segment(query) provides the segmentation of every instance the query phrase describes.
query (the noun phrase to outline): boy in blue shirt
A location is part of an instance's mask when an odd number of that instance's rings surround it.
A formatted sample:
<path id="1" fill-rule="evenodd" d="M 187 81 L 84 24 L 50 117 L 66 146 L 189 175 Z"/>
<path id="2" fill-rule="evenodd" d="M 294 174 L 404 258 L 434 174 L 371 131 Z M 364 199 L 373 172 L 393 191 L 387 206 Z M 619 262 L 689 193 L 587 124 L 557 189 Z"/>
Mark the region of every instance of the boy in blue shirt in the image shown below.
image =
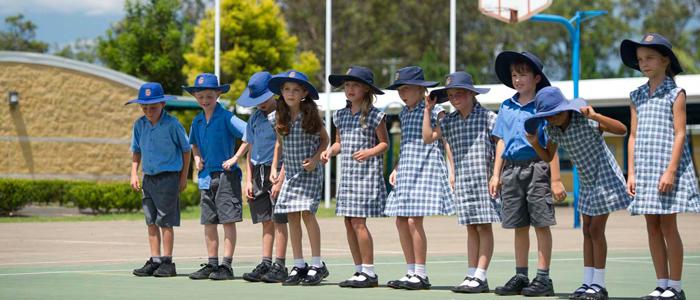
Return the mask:
<path id="1" fill-rule="evenodd" d="M 549 275 L 552 247 L 552 239 L 550 227 L 556 224 L 555 215 L 552 199 L 560 201 L 567 196 L 560 179 L 558 155 L 549 163 L 542 161 L 527 140 L 523 125 L 524 120 L 536 114 L 534 98 L 537 91 L 546 86 L 550 86 L 549 81 L 542 71 L 542 65 L 538 57 L 528 52 L 520 52 L 504 51 L 496 57 L 496 71 L 499 81 L 518 92 L 511 98 L 506 100 L 501 104 L 492 135 L 498 137 L 493 175 L 489 182 L 489 190 L 492 196 L 496 197 L 499 191 L 502 202 L 502 227 L 515 230 L 515 250 L 516 274 L 505 285 L 496 288 L 495 293 L 501 295 L 554 296 L 553 285 Z M 538 265 L 537 276 L 530 282 L 528 276 L 529 231 L 531 226 L 535 227 L 538 249 Z M 543 134 L 539 136 L 540 144 L 546 144 L 546 138 Z"/>
<path id="2" fill-rule="evenodd" d="M 185 189 L 187 182 L 187 175 L 189 167 L 191 149 L 183 126 L 173 117 L 164 111 L 165 101 L 174 97 L 165 95 L 160 84 L 150 82 L 140 86 L 138 98 L 127 102 L 126 104 L 138 103 L 145 115 L 134 122 L 131 149 L 132 153 L 131 186 L 136 191 L 142 190 L 142 201 L 145 220 L 148 227 L 148 234 L 151 257 L 142 268 L 133 270 L 133 274 L 137 276 L 146 276 L 167 277 L 176 276 L 176 269 L 172 259 L 174 235 L 173 227 L 180 226 L 179 193 Z M 140 163 L 144 174 L 143 185 L 139 184 L 138 169 Z M 163 256 L 161 256 L 161 234 L 162 238 Z"/>
<path id="3" fill-rule="evenodd" d="M 201 222 L 205 227 L 205 238 L 208 255 L 208 263 L 202 264 L 202 268 L 189 275 L 191 279 L 229 280 L 234 278 L 232 267 L 232 257 L 234 252 L 236 239 L 236 230 L 235 223 L 242 221 L 241 182 L 241 171 L 236 163 L 238 156 L 233 154 L 236 146 L 236 139 L 242 138 L 245 131 L 245 122 L 239 119 L 217 102 L 220 95 L 227 92 L 230 88 L 229 84 L 219 85 L 218 79 L 215 75 L 205 73 L 197 76 L 193 86 L 182 87 L 195 97 L 203 111 L 195 117 L 191 125 L 189 137 L 194 156 L 195 165 L 198 171 L 198 184 L 200 191 Z M 219 265 L 218 256 L 219 237 L 217 228 L 218 224 L 222 224 L 224 229 L 224 252 L 223 263 Z"/>

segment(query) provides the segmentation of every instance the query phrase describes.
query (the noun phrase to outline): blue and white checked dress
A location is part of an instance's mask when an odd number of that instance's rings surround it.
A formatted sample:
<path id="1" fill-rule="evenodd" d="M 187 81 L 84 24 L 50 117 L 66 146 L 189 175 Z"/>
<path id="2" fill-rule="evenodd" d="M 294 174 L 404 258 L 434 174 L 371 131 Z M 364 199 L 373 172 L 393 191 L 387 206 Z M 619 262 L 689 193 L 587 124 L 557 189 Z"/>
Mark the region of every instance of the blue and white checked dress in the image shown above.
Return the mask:
<path id="1" fill-rule="evenodd" d="M 379 140 L 376 134 L 376 129 L 384 118 L 385 114 L 372 106 L 367 116 L 364 127 L 360 125 L 361 111 L 353 115 L 350 108 L 346 108 L 336 111 L 333 118 L 335 126 L 340 133 L 341 149 L 341 174 L 336 197 L 337 201 L 336 212 L 337 216 L 356 217 L 382 217 L 387 195 L 383 172 L 384 164 L 383 155 L 372 157 L 364 161 L 360 162 L 352 158 L 352 154 L 360 150 L 372 148 L 378 144 Z"/>
<path id="2" fill-rule="evenodd" d="M 586 118 L 579 113 L 572 113 L 570 123 L 566 129 L 562 131 L 560 127 L 549 124 L 545 126 L 545 130 L 550 139 L 564 149 L 577 169 L 580 182 L 579 190 L 581 199 L 578 203 L 578 208 L 581 213 L 588 216 L 596 216 L 608 214 L 614 211 L 626 208 L 632 200 L 626 192 L 626 186 L 623 174 L 612 153 L 608 148 L 600 131 L 598 122 Z"/>
<path id="3" fill-rule="evenodd" d="M 321 194 L 324 175 L 322 165 L 319 163 L 314 171 L 309 172 L 304 169 L 302 165 L 303 160 L 309 158 L 317 151 L 320 144 L 320 134 L 310 134 L 304 131 L 301 125 L 302 115 L 300 112 L 297 117 L 292 123 L 289 134 L 283 137 L 282 142 L 283 149 L 282 154 L 282 159 L 285 172 L 284 181 L 274 209 L 275 213 L 288 213 L 304 211 L 316 212 L 321 198 Z M 276 114 L 273 112 L 268 115 L 268 118 L 272 127 L 276 126 Z"/>
<path id="4" fill-rule="evenodd" d="M 415 216 L 446 215 L 454 213 L 453 194 L 449 186 L 448 174 L 440 140 L 426 145 L 422 138 L 422 122 L 425 104 L 422 100 L 412 111 L 405 105 L 399 115 L 401 126 L 401 135 L 400 152 L 396 178 L 396 184 L 387 199 L 385 214 L 389 216 L 400 216 L 404 217 Z M 434 127 L 437 123 L 438 114 L 444 110 L 439 105 L 432 110 L 431 123 Z"/>
<path id="5" fill-rule="evenodd" d="M 463 118 L 458 110 L 447 115 L 441 122 L 441 130 L 452 151 L 455 168 L 455 204 L 459 220 L 459 224 L 463 225 L 497 223 L 501 221 L 499 213 L 499 202 L 491 197 L 488 191 L 488 182 L 492 172 L 495 154 L 495 145 L 492 140 L 491 135 L 497 117 L 495 113 L 484 108 L 477 102 L 473 110 L 467 118 Z"/>
<path id="6" fill-rule="evenodd" d="M 671 159 L 674 138 L 673 115 L 673 105 L 677 96 L 683 89 L 677 86 L 671 78 L 667 77 L 663 83 L 657 88 L 653 95 L 649 96 L 650 88 L 648 83 L 641 86 L 630 94 L 631 100 L 637 111 L 637 128 L 634 149 L 634 171 L 636 183 L 636 195 L 628 209 L 633 215 L 640 214 L 669 214 L 685 212 L 700 212 L 700 196 L 698 189 L 697 179 L 689 149 L 688 141 L 685 142 L 672 190 L 667 193 L 659 193 L 658 184 Z"/>

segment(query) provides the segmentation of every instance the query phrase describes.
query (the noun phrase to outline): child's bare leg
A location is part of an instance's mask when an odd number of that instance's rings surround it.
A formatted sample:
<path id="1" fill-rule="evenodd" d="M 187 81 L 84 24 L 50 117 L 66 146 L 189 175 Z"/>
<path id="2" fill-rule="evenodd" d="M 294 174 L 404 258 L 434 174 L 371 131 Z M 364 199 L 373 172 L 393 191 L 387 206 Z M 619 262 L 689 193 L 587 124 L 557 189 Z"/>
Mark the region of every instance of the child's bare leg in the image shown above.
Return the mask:
<path id="1" fill-rule="evenodd" d="M 317 220 L 314 214 L 309 211 L 302 211 L 301 215 L 304 221 L 305 227 L 306 227 L 312 252 L 312 257 L 321 257 L 321 237 L 320 228 L 318 224 Z"/>
<path id="2" fill-rule="evenodd" d="M 262 222 L 262 257 L 272 257 L 272 250 L 275 237 L 275 226 L 271 220 Z"/>
<path id="3" fill-rule="evenodd" d="M 660 215 L 645 215 L 646 222 L 647 226 L 648 240 L 650 252 L 656 273 L 657 279 L 669 279 L 668 262 L 666 250 L 666 243 L 661 228 L 661 219 Z"/>
<path id="4" fill-rule="evenodd" d="M 606 265 L 607 253 L 607 243 L 605 233 L 605 229 L 609 214 L 591 217 L 591 223 L 589 228 L 591 237 L 593 253 L 594 267 L 597 269 L 605 269 Z"/>
<path id="5" fill-rule="evenodd" d="M 360 265 L 362 262 L 360 247 L 358 243 L 358 239 L 352 224 L 352 219 L 354 218 L 348 217 L 344 217 L 344 223 L 346 231 L 346 235 L 348 243 L 352 257 L 354 265 Z"/>
<path id="6" fill-rule="evenodd" d="M 224 257 L 232 257 L 234 253 L 235 249 L 236 241 L 237 237 L 236 224 L 234 223 L 227 223 L 223 224 L 224 232 Z M 218 236 L 217 241 L 218 243 Z"/>
<path id="7" fill-rule="evenodd" d="M 161 227 L 162 234 L 163 240 L 163 256 L 170 257 L 172 257 L 173 252 L 174 238 L 174 231 L 172 227 Z"/>
<path id="8" fill-rule="evenodd" d="M 666 244 L 669 271 L 669 280 L 680 281 L 682 277 L 683 259 L 683 254 L 684 252 L 682 240 L 678 231 L 676 214 L 672 214 L 668 215 L 664 215 L 660 216 L 660 225 Z"/>
<path id="9" fill-rule="evenodd" d="M 148 230 L 148 235 L 149 245 L 151 257 L 160 257 L 161 255 L 161 248 L 160 246 L 161 242 L 161 238 L 160 231 L 157 225 L 153 224 L 147 226 Z"/>
<path id="10" fill-rule="evenodd" d="M 219 239 L 217 227 L 217 224 L 204 224 L 205 238 L 205 245 L 206 243 L 208 257 L 214 257 L 218 258 L 218 253 Z"/>
<path id="11" fill-rule="evenodd" d="M 351 218 L 351 225 L 357 239 L 358 249 L 361 254 L 361 264 L 372 265 L 373 263 L 373 240 L 371 234 L 366 226 L 366 218 Z"/>
<path id="12" fill-rule="evenodd" d="M 276 240 L 275 257 L 278 259 L 285 259 L 286 255 L 288 236 L 287 224 L 274 224 L 275 232 L 275 242 Z"/>
<path id="13" fill-rule="evenodd" d="M 479 241 L 478 256 L 478 262 L 477 267 L 480 269 L 487 270 L 489 266 L 493 253 L 494 249 L 494 241 L 492 228 L 492 224 L 478 224 L 477 227 Z"/>
<path id="14" fill-rule="evenodd" d="M 529 229 L 531 228 L 528 226 L 516 228 L 515 229 L 514 246 L 515 254 L 515 258 L 516 268 L 528 268 L 528 259 L 530 244 Z"/>
<path id="15" fill-rule="evenodd" d="M 301 214 L 298 212 L 288 213 L 289 231 L 289 239 L 292 247 L 293 255 L 293 259 L 303 259 L 302 242 Z"/>
<path id="16" fill-rule="evenodd" d="M 537 237 L 538 243 L 538 269 L 549 270 L 551 262 L 552 244 L 552 238 L 550 226 L 535 228 L 535 232 Z"/>
<path id="17" fill-rule="evenodd" d="M 593 268 L 595 260 L 594 261 L 594 256 L 593 243 L 591 235 L 591 227 L 592 217 L 584 214 L 582 214 L 583 225 L 582 226 L 583 240 L 584 238 L 583 245 L 583 261 L 584 267 L 588 267 Z"/>
<path id="18" fill-rule="evenodd" d="M 402 249 L 407 264 L 415 264 L 416 262 L 411 234 L 409 228 L 408 221 L 408 217 L 396 217 L 396 224 L 399 235 L 400 242 Z"/>
<path id="19" fill-rule="evenodd" d="M 480 241 L 479 236 L 479 232 L 476 225 L 467 225 L 467 238 L 468 264 L 468 268 L 477 268 L 479 255 L 479 243 Z M 470 276 L 474 276 L 471 273 Z"/>
<path id="20" fill-rule="evenodd" d="M 423 217 L 408 217 L 408 223 L 413 245 L 414 255 L 415 259 L 415 263 L 423 265 L 426 263 L 427 249 L 427 240 L 423 226 Z"/>

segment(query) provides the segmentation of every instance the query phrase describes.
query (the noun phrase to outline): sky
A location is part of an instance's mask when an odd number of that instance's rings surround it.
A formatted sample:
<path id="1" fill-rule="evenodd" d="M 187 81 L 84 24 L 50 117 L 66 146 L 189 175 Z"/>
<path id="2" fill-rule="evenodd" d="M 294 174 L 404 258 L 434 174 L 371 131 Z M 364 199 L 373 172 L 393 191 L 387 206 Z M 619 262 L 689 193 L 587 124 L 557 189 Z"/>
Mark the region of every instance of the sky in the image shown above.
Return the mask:
<path id="1" fill-rule="evenodd" d="M 49 43 L 53 47 L 67 44 L 79 39 L 94 39 L 105 33 L 112 23 L 120 20 L 124 16 L 123 8 L 124 0 L 0 0 L 0 17 L 2 21 L 1 27 L 5 28 L 4 21 L 5 17 L 22 13 L 26 18 L 38 26 L 36 39 Z"/>

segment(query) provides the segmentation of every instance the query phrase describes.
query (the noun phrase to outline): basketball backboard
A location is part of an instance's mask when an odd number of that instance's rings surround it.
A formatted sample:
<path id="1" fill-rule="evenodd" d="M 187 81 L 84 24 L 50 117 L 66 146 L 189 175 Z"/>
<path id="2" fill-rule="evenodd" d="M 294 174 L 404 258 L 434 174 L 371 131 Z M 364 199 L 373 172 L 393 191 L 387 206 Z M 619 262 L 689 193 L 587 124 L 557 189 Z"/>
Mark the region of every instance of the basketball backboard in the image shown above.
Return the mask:
<path id="1" fill-rule="evenodd" d="M 479 0 L 479 9 L 483 14 L 507 23 L 516 23 L 524 21 L 541 12 L 548 8 L 552 4 L 552 0 Z"/>

